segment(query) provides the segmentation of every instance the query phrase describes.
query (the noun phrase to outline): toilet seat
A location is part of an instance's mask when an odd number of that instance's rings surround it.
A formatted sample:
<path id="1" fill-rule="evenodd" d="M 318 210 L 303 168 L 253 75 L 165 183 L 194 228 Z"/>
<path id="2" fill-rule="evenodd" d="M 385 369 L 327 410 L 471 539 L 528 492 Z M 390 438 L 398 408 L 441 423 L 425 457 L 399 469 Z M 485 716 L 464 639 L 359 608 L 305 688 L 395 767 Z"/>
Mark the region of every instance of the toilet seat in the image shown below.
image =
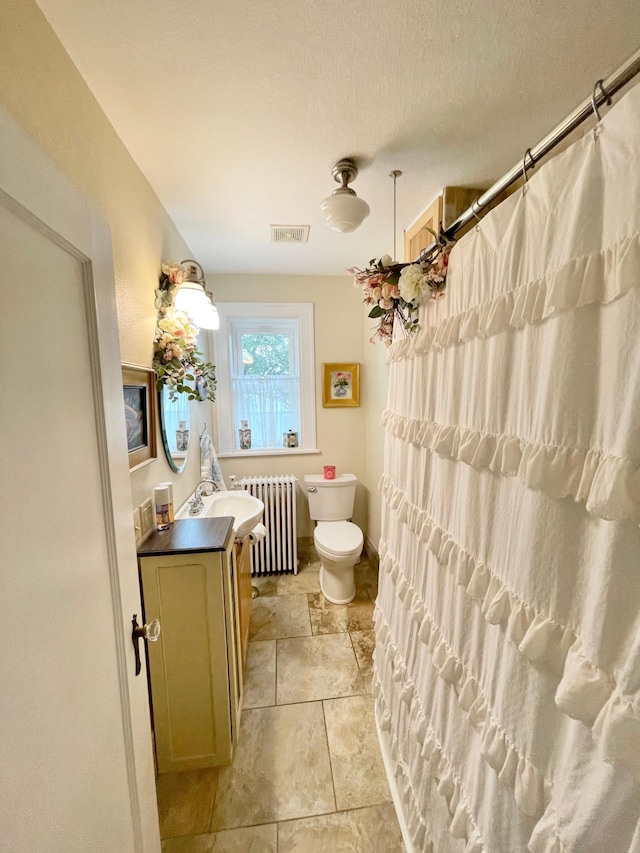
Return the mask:
<path id="1" fill-rule="evenodd" d="M 361 529 L 350 521 L 336 521 L 334 522 L 319 522 L 314 531 L 314 539 L 316 546 L 326 553 L 327 557 L 342 558 L 359 555 L 362 550 L 364 539 Z"/>

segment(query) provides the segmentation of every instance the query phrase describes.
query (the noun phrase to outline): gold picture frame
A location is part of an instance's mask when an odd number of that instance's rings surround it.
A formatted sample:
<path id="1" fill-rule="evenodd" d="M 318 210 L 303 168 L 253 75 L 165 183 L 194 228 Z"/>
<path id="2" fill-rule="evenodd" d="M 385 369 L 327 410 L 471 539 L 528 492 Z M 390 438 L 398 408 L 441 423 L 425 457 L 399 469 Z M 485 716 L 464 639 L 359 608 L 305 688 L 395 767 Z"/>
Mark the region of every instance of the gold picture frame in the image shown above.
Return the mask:
<path id="1" fill-rule="evenodd" d="M 323 407 L 360 407 L 360 398 L 359 363 L 323 363 Z"/>
<path id="2" fill-rule="evenodd" d="M 155 373 L 153 369 L 130 364 L 122 364 L 122 375 L 128 455 L 130 472 L 156 459 L 155 384 Z"/>

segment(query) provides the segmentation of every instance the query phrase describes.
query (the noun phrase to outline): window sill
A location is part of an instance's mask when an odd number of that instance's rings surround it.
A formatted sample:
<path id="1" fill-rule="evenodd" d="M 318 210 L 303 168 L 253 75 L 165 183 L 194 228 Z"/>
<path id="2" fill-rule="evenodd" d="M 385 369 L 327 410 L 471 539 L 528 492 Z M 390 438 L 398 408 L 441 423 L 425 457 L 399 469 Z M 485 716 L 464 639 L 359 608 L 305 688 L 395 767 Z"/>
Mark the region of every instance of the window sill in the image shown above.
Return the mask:
<path id="1" fill-rule="evenodd" d="M 310 449 L 306 448 L 273 448 L 271 449 L 253 449 L 240 451 L 240 450 L 227 453 L 218 453 L 217 456 L 222 459 L 227 458 L 258 457 L 266 456 L 305 455 L 318 454 L 322 451 L 314 448 Z"/>

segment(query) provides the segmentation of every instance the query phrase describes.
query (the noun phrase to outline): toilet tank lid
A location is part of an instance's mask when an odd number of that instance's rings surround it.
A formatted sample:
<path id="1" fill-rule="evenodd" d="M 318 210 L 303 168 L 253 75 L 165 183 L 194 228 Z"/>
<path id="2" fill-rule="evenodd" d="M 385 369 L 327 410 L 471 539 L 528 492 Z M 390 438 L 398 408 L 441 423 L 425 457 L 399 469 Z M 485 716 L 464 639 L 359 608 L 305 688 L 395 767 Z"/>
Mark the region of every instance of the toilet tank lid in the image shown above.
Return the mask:
<path id="1" fill-rule="evenodd" d="M 316 487 L 320 485 L 332 487 L 341 487 L 353 485 L 357 482 L 357 477 L 352 474 L 348 473 L 336 476 L 335 479 L 331 480 L 325 479 L 322 474 L 307 474 L 304 478 L 306 484 L 316 486 Z"/>

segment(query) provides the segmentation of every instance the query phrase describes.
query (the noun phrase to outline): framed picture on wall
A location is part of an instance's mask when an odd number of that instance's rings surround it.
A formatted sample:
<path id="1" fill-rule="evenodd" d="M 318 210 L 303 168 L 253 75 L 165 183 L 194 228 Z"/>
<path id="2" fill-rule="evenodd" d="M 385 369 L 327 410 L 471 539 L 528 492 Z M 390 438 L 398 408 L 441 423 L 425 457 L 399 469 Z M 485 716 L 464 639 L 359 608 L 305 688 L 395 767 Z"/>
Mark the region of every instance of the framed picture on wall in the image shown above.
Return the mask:
<path id="1" fill-rule="evenodd" d="M 122 374 L 127 446 L 129 459 L 129 469 L 133 470 L 155 459 L 156 455 L 155 406 L 155 374 L 153 369 L 129 364 L 122 364 Z"/>
<path id="2" fill-rule="evenodd" d="M 360 363 L 323 363 L 323 407 L 358 407 L 360 403 L 359 372 Z"/>

